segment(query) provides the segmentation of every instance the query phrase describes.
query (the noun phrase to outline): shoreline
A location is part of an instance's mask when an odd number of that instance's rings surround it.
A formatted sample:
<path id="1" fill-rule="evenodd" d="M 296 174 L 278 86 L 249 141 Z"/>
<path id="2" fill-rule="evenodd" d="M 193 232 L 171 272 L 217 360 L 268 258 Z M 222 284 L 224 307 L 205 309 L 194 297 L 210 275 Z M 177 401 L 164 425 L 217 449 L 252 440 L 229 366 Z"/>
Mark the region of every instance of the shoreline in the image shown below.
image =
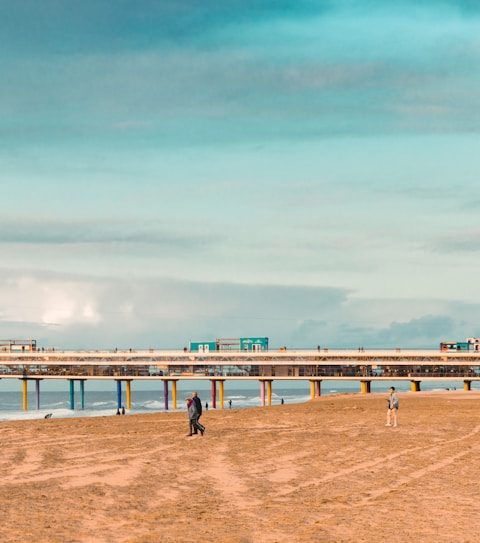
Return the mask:
<path id="1" fill-rule="evenodd" d="M 71 410 L 67 407 L 43 407 L 39 410 L 33 408 L 25 412 L 19 409 L 13 410 L 0 410 L 0 424 L 11 421 L 42 420 L 46 414 L 53 413 L 53 419 L 57 420 L 70 419 L 97 418 L 115 416 L 117 407 L 113 405 L 107 408 L 100 409 L 91 407 L 87 405 L 85 410 L 77 409 Z M 159 414 L 163 413 L 169 415 L 178 412 L 185 413 L 185 408 L 180 400 L 178 409 L 150 408 L 146 407 L 134 408 L 126 412 L 126 416 Z M 447 387 L 443 388 L 438 387 L 434 389 L 415 392 L 408 390 L 397 390 L 398 395 L 405 396 L 412 394 L 423 395 L 427 394 L 460 393 L 471 394 L 480 393 L 480 389 L 473 389 L 469 391 Z M 388 394 L 388 388 L 384 391 L 373 391 L 365 395 L 360 392 L 341 391 L 324 392 L 319 398 L 367 396 L 377 397 Z M 299 401 L 289 399 L 284 405 L 302 405 L 318 399 L 312 400 L 303 395 L 299 397 Z M 262 406 L 258 405 L 243 405 L 237 399 L 232 409 L 237 410 L 246 410 Z M 279 406 L 281 401 L 277 398 L 271 407 Z M 210 412 L 221 411 L 218 407 L 214 409 L 210 407 Z M 229 411 L 230 409 L 227 404 L 222 411 Z"/>

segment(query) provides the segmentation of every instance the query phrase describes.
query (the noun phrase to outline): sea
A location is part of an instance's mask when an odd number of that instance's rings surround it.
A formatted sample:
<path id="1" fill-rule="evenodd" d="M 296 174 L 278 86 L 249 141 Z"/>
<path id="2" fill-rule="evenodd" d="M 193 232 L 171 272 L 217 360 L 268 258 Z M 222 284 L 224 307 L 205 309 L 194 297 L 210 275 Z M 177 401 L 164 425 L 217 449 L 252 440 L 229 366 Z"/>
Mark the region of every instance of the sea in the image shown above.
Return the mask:
<path id="1" fill-rule="evenodd" d="M 76 383 L 75 399 L 76 403 L 74 411 L 70 409 L 68 381 L 41 381 L 41 400 L 40 409 L 36 410 L 36 398 L 32 382 L 28 395 L 28 411 L 23 411 L 21 382 L 2 379 L 0 383 L 0 421 L 44 418 L 48 414 L 52 414 L 52 418 L 107 416 L 115 415 L 117 410 L 116 382 L 90 381 L 85 382 L 85 409 L 80 409 L 80 394 Z M 132 408 L 126 414 L 164 412 L 163 385 L 160 381 L 152 382 L 134 381 L 132 385 Z M 258 382 L 225 381 L 225 408 L 229 409 L 229 399 L 233 408 L 244 408 L 260 406 L 260 392 Z M 304 381 L 273 381 L 272 404 L 292 404 L 306 402 L 310 399 L 308 380 Z M 194 390 L 198 392 L 203 404 L 207 402 L 211 409 L 210 386 L 209 381 L 179 381 L 177 385 L 177 403 L 179 410 L 185 409 L 185 398 Z M 359 393 L 360 383 L 352 381 L 323 381 L 321 387 L 322 396 L 326 395 Z M 464 384 L 461 380 L 453 381 L 422 382 L 422 391 L 440 391 L 462 389 Z M 372 393 L 386 394 L 390 386 L 395 386 L 398 392 L 410 392 L 410 381 L 372 382 Z M 472 382 L 472 390 L 480 387 L 480 383 Z M 123 390 L 122 402 L 125 406 L 125 390 Z M 169 412 L 174 412 L 171 408 L 171 390 Z"/>

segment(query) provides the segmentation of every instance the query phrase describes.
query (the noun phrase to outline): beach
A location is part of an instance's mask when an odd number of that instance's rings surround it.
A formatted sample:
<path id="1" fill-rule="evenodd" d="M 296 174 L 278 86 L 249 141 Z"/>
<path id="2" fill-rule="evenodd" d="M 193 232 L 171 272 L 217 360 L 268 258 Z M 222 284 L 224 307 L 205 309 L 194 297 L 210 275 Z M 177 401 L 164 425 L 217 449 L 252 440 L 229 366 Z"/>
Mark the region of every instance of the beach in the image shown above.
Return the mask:
<path id="1" fill-rule="evenodd" d="M 400 393 L 399 428 L 385 428 L 386 394 L 355 394 L 323 397 L 305 404 L 206 412 L 201 420 L 207 428 L 205 437 L 187 437 L 188 423 L 184 412 L 69 419 L 11 421 L 0 424 L 1 443 L 0 532 L 1 542 L 110 542 L 141 543 L 199 541 L 229 543 L 404 541 L 477 541 L 480 528 L 478 477 L 480 466 L 480 392 Z"/>

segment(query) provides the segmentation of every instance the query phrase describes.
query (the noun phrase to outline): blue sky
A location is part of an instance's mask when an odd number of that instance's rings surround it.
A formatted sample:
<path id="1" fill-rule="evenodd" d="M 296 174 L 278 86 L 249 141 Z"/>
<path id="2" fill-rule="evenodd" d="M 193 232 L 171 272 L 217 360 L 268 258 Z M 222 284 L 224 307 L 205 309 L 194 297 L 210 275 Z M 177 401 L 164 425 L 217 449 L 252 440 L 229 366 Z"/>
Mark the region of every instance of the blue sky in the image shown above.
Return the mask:
<path id="1" fill-rule="evenodd" d="M 479 205 L 480 57 L 480 10 L 474 1 L 361 2 L 356 0 L 320 1 L 137 2 L 92 0 L 74 3 L 59 0 L 0 2 L 0 247 L 0 337 L 30 336 L 57 347 L 183 346 L 189 339 L 268 334 L 274 344 L 294 346 L 435 346 L 439 340 L 480 335 L 477 273 L 480 253 Z"/>

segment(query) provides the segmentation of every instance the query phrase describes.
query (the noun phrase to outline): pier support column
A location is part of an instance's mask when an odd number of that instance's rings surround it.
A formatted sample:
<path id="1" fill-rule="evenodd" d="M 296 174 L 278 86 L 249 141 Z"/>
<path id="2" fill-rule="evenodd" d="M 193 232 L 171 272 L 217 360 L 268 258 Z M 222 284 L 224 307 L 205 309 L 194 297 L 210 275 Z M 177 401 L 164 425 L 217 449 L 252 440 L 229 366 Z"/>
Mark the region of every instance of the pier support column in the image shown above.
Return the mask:
<path id="1" fill-rule="evenodd" d="M 116 382 L 117 390 L 117 408 L 120 409 L 121 409 L 122 405 L 122 382 L 121 380 L 117 380 Z"/>
<path id="2" fill-rule="evenodd" d="M 126 406 L 128 410 L 131 410 L 131 380 L 127 380 L 126 383 Z"/>
<path id="3" fill-rule="evenodd" d="M 414 392 L 418 392 L 421 390 L 420 383 L 422 382 L 418 381 L 413 381 L 412 379 L 411 384 L 411 391 Z"/>
<path id="4" fill-rule="evenodd" d="M 84 380 L 80 380 L 80 397 L 81 409 L 84 410 L 85 408 L 85 388 L 84 386 L 85 382 Z"/>
<path id="5" fill-rule="evenodd" d="M 269 406 L 270 407 L 272 403 L 272 382 L 273 381 L 269 380 L 267 382 L 267 406 Z"/>
<path id="6" fill-rule="evenodd" d="M 219 407 L 220 409 L 224 409 L 224 382 L 225 381 L 221 380 L 219 382 Z"/>
<path id="7" fill-rule="evenodd" d="M 471 381 L 469 380 L 464 380 L 464 387 L 463 387 L 465 391 L 470 391 L 471 389 Z"/>
<path id="8" fill-rule="evenodd" d="M 176 410 L 177 408 L 177 383 L 176 379 L 171 381 L 172 385 L 172 399 L 173 409 Z"/>
<path id="9" fill-rule="evenodd" d="M 26 411 L 28 410 L 28 380 L 23 378 L 22 383 L 22 398 L 23 410 Z"/>
<path id="10" fill-rule="evenodd" d="M 215 409 L 216 409 L 216 380 L 211 380 L 211 396 L 212 408 Z"/>
<path id="11" fill-rule="evenodd" d="M 36 379 L 35 382 L 36 401 L 36 409 L 39 410 L 40 410 L 40 379 Z"/>
<path id="12" fill-rule="evenodd" d="M 320 397 L 321 395 L 321 382 L 320 380 L 316 380 L 315 383 L 315 393 L 317 397 Z"/>
<path id="13" fill-rule="evenodd" d="M 310 380 L 310 399 L 313 400 L 315 399 L 315 382 L 314 380 Z"/>
<path id="14" fill-rule="evenodd" d="M 361 383 L 361 392 L 362 394 L 366 394 L 371 392 L 371 381 L 366 380 L 362 380 Z"/>
<path id="15" fill-rule="evenodd" d="M 169 408 L 169 395 L 168 384 L 168 380 L 163 380 L 164 394 L 164 408 L 166 412 Z"/>
<path id="16" fill-rule="evenodd" d="M 75 380 L 71 379 L 69 381 L 69 393 L 70 405 L 70 409 L 73 410 L 75 409 L 75 401 L 74 384 Z"/>
<path id="17" fill-rule="evenodd" d="M 260 390 L 261 406 L 264 407 L 265 407 L 265 381 L 261 380 L 263 381 L 260 381 Z"/>

